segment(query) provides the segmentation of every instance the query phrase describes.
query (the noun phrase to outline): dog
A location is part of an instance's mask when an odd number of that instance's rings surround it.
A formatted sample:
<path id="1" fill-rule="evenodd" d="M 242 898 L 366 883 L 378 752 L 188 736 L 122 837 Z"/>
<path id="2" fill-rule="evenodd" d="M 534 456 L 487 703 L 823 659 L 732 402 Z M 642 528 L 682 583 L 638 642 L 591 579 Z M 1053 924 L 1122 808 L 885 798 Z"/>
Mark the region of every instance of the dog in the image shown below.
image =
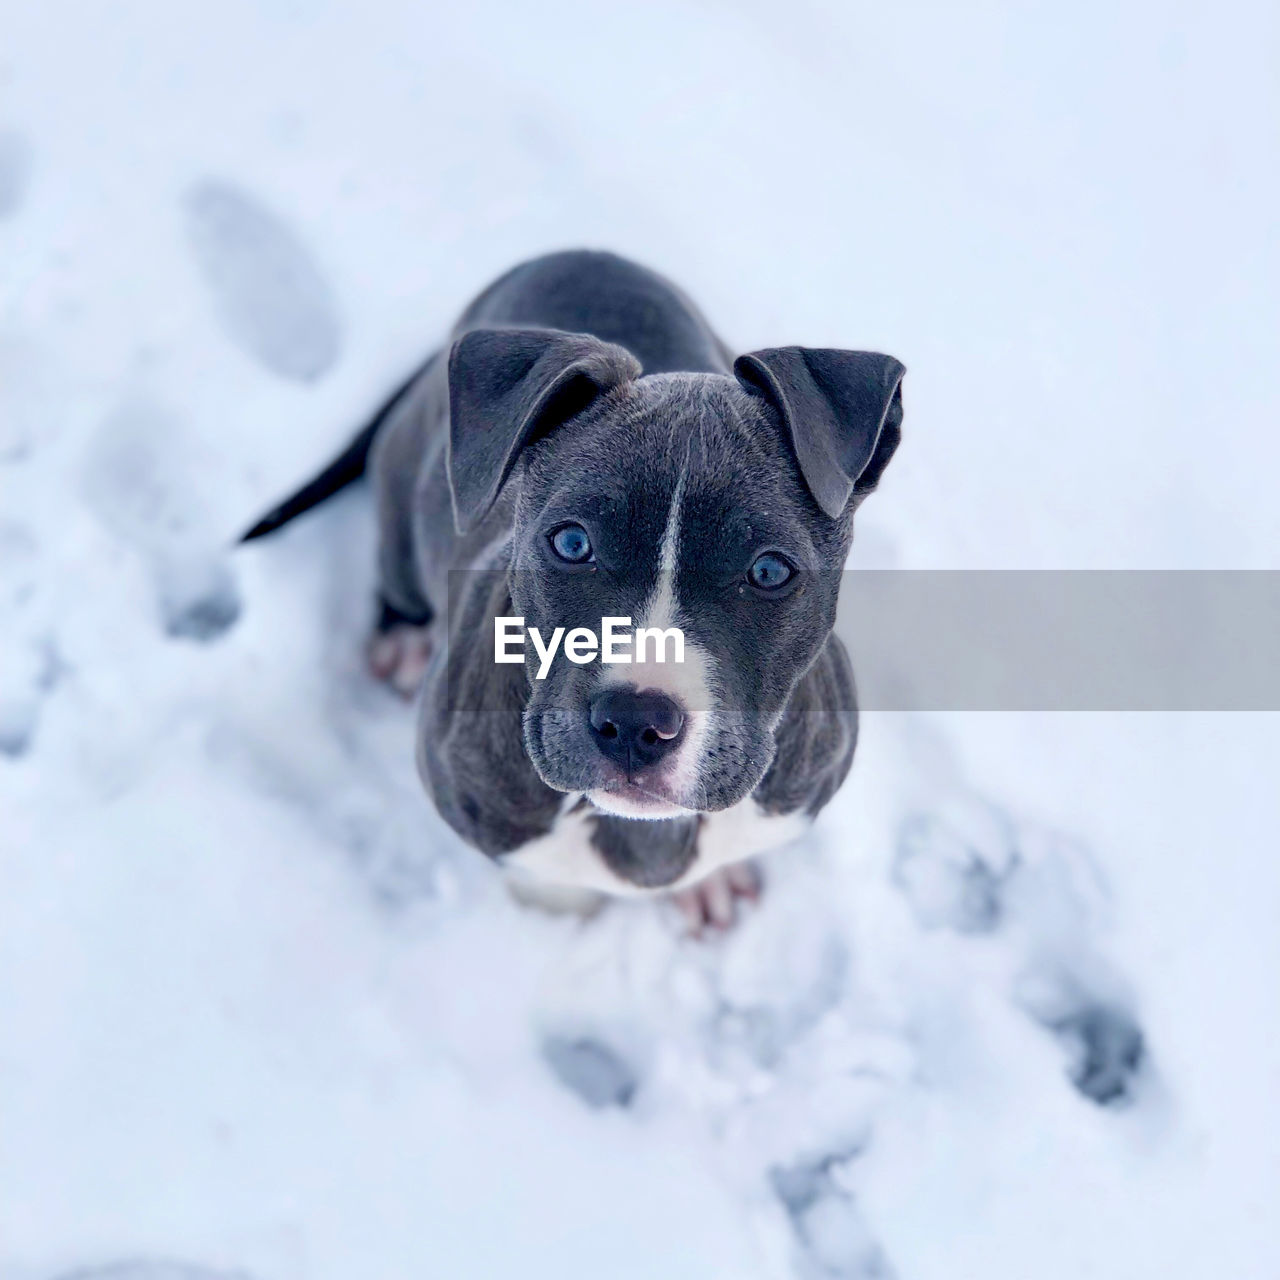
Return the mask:
<path id="1" fill-rule="evenodd" d="M 421 690 L 417 738 L 419 772 L 441 815 L 467 842 L 526 881 L 579 894 L 674 895 L 694 930 L 732 923 L 737 899 L 757 894 L 753 857 L 792 841 L 842 784 L 853 760 L 859 718 L 849 660 L 833 629 L 841 572 L 852 542 L 854 511 L 877 484 L 900 442 L 904 365 L 884 354 L 785 346 L 734 357 L 683 291 L 652 271 L 609 253 L 571 250 L 518 265 L 483 291 L 458 320 L 448 350 L 435 353 L 328 468 L 248 531 L 245 541 L 266 535 L 369 471 L 378 512 L 380 611 L 369 653 L 373 672 L 406 693 Z M 611 618 L 683 636 L 683 661 L 556 661 L 547 670 L 496 655 L 495 629 L 505 618 L 544 637 Z"/>

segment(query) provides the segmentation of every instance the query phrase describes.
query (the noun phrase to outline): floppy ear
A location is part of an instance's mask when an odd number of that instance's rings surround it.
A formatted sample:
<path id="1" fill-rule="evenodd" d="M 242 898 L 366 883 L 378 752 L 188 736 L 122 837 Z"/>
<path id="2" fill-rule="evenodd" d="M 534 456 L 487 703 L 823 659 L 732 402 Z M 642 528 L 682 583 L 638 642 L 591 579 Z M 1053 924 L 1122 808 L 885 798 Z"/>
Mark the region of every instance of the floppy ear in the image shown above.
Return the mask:
<path id="1" fill-rule="evenodd" d="M 874 488 L 899 443 L 902 412 L 900 383 L 906 368 L 893 357 L 876 353 L 790 347 L 757 351 L 742 356 L 734 363 L 734 373 L 746 388 L 767 397 L 779 413 L 808 488 L 824 513 L 833 518 L 842 514 L 852 499 L 855 505 Z"/>
<path id="2" fill-rule="evenodd" d="M 450 436 L 449 479 L 456 527 L 461 534 L 473 528 L 490 510 L 524 446 L 587 407 L 599 394 L 639 375 L 642 367 L 625 349 L 586 335 L 535 329 L 481 329 L 468 332 L 454 343 L 449 359 Z"/>

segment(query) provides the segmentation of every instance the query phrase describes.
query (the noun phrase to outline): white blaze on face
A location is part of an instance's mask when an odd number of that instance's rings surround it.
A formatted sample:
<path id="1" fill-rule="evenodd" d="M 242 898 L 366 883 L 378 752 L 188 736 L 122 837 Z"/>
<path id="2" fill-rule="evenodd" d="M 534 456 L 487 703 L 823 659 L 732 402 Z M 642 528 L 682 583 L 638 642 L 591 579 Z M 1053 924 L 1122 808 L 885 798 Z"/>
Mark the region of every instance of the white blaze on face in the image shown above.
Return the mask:
<path id="1" fill-rule="evenodd" d="M 662 632 L 681 625 L 675 579 L 681 547 L 681 515 L 688 466 L 687 462 L 675 486 L 659 548 L 657 582 L 635 625 L 631 663 L 603 666 L 600 686 L 634 684 L 639 691 L 652 690 L 670 695 L 679 702 L 686 715 L 684 738 L 663 775 L 675 799 L 694 808 L 700 768 L 711 730 L 714 663 L 710 654 L 686 634 L 683 643 L 683 661 L 674 661 L 674 637 L 640 636 L 643 630 Z"/>

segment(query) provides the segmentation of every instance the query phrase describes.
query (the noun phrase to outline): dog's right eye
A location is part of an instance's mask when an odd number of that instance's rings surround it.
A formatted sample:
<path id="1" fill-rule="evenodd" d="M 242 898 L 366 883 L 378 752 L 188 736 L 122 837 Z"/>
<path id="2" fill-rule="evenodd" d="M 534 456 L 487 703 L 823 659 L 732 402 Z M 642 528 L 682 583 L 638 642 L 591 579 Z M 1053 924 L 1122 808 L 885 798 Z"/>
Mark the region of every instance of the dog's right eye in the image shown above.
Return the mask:
<path id="1" fill-rule="evenodd" d="M 767 552 L 760 555 L 752 564 L 748 572 L 748 578 L 753 586 L 766 593 L 777 592 L 794 578 L 796 571 L 789 561 L 780 555 L 772 552 Z"/>
<path id="2" fill-rule="evenodd" d="M 570 564 L 583 564 L 593 559 L 593 551 L 587 531 L 580 524 L 568 523 L 560 526 L 550 534 L 551 547 L 558 558 Z"/>

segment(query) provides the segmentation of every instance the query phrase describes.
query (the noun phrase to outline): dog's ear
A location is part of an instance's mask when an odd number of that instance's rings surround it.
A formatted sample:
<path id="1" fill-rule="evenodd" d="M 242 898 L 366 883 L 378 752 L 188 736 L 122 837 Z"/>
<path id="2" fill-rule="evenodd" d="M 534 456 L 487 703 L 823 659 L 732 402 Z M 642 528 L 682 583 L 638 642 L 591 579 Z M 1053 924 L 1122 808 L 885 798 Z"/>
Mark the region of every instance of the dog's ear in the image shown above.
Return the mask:
<path id="1" fill-rule="evenodd" d="M 833 518 L 842 514 L 852 499 L 855 505 L 875 487 L 899 443 L 902 416 L 901 383 L 906 368 L 893 357 L 876 353 L 790 347 L 755 351 L 738 358 L 733 373 L 746 388 L 767 398 L 779 413 L 808 489 L 824 513 Z"/>
<path id="2" fill-rule="evenodd" d="M 454 342 L 449 359 L 450 438 L 449 477 L 456 527 L 460 533 L 474 528 L 489 511 L 512 470 L 523 447 L 586 408 L 600 394 L 641 374 L 640 364 L 624 349 L 587 335 L 535 329 L 482 329 L 469 332 Z"/>

